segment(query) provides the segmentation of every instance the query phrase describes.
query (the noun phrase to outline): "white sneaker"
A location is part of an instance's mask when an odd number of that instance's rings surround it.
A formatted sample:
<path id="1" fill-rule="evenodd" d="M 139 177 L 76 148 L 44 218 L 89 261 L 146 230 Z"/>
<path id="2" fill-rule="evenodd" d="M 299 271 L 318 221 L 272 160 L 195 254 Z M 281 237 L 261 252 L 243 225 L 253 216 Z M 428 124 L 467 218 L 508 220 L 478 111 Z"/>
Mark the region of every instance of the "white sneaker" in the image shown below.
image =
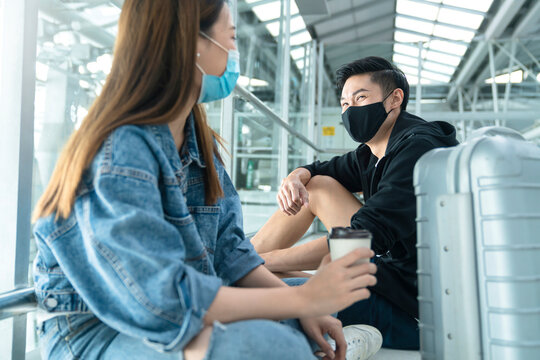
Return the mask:
<path id="1" fill-rule="evenodd" d="M 367 360 L 381 348 L 382 342 L 382 336 L 378 329 L 368 325 L 351 325 L 343 328 L 345 338 L 347 345 L 346 360 Z M 329 343 L 335 350 L 335 341 L 330 338 Z"/>

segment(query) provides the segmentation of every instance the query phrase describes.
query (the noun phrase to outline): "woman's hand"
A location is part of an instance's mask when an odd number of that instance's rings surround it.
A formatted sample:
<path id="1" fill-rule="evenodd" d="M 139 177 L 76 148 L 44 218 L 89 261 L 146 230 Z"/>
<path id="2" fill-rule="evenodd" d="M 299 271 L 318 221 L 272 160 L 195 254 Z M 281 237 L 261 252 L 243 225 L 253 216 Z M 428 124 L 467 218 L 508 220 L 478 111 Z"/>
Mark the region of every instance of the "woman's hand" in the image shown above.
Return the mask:
<path id="1" fill-rule="evenodd" d="M 309 196 L 305 186 L 310 179 L 311 175 L 307 169 L 299 168 L 289 174 L 282 182 L 278 192 L 277 199 L 278 204 L 281 211 L 288 215 L 295 215 L 301 210 L 302 206 L 307 206 L 309 201 Z"/>
<path id="2" fill-rule="evenodd" d="M 370 258 L 374 256 L 374 252 L 366 248 L 361 248 L 355 250 L 341 258 L 334 261 L 330 261 L 330 254 L 326 255 L 323 259 L 317 273 L 299 288 L 309 307 L 306 312 L 312 316 L 327 315 L 341 310 L 349 306 L 358 301 L 368 298 L 371 294 L 365 287 L 375 285 L 377 281 L 374 275 L 376 272 L 376 265 L 372 263 L 366 263 L 358 265 L 352 265 L 358 260 L 364 258 Z"/>
<path id="3" fill-rule="evenodd" d="M 342 328 L 341 321 L 331 316 L 325 316 L 299 319 L 300 323 L 306 334 L 318 344 L 322 352 L 326 354 L 324 360 L 332 359 L 339 360 L 344 360 L 345 358 L 347 347 Z M 323 336 L 327 333 L 331 338 L 335 340 L 336 346 L 336 350 L 334 351 L 331 346 Z"/>

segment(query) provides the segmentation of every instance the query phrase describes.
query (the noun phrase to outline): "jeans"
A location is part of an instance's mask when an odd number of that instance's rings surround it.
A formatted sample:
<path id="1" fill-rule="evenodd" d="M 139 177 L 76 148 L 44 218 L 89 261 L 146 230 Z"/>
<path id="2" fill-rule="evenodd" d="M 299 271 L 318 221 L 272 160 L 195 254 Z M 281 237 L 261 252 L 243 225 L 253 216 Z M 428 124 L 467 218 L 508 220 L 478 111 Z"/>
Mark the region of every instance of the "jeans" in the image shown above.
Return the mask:
<path id="1" fill-rule="evenodd" d="M 370 298 L 356 303 L 338 313 L 338 318 L 344 326 L 356 324 L 366 324 L 376 327 L 381 333 L 383 337 L 383 342 L 382 347 L 395 349 L 410 350 L 419 350 L 419 330 L 417 321 L 404 311 L 398 308 L 382 297 L 372 292 Z"/>
<path id="2" fill-rule="evenodd" d="M 38 329 L 42 359 L 82 359 L 89 360 L 96 359 L 113 360 L 127 358 L 131 360 L 146 359 L 164 360 L 184 358 L 182 352 L 170 353 L 159 352 L 150 345 L 146 344 L 143 340 L 120 333 L 105 324 L 92 314 L 75 314 L 77 315 L 58 316 L 42 323 Z M 290 360 L 318 359 L 313 353 L 319 349 L 317 344 L 305 335 L 298 320 L 294 319 L 276 321 L 257 319 L 224 324 L 215 321 L 205 360 L 220 359 L 226 360 L 247 359 L 262 359 Z M 307 279 L 286 279 L 287 284 L 295 286 L 302 284 Z"/>
<path id="3" fill-rule="evenodd" d="M 39 329 L 42 359 L 96 359 L 113 360 L 125 358 L 132 360 L 154 359 L 156 360 L 183 359 L 183 353 L 165 353 L 159 352 L 139 339 L 127 336 L 107 326 L 94 315 L 78 315 L 58 316 L 42 323 Z M 307 338 L 301 329 L 298 320 L 291 319 L 278 322 L 267 320 L 254 320 L 240 321 L 228 324 L 214 323 L 211 339 L 205 359 L 274 359 L 278 360 L 285 359 L 317 359 L 313 354 L 318 348 L 317 344 Z"/>

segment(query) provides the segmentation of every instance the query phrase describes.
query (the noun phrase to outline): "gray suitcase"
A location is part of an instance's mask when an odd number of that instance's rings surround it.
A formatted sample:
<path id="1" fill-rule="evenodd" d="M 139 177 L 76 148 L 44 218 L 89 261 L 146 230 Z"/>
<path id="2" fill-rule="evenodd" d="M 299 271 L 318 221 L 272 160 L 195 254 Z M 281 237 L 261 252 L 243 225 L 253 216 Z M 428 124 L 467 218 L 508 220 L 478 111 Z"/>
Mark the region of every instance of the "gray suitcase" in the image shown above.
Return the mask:
<path id="1" fill-rule="evenodd" d="M 467 142 L 452 148 L 432 150 L 420 158 L 415 167 L 414 184 L 417 198 L 418 266 L 421 353 L 423 359 L 469 360 L 474 359 L 540 359 L 540 147 L 525 141 L 519 133 L 507 128 L 491 127 L 477 130 Z"/>

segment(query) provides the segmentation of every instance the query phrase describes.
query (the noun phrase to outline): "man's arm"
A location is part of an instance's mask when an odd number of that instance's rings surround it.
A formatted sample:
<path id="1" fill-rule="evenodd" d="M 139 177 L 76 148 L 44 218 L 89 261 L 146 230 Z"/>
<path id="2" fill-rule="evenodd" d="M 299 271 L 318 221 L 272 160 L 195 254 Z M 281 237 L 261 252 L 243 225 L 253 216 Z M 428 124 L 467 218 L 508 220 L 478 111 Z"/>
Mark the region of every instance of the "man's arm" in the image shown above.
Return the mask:
<path id="1" fill-rule="evenodd" d="M 290 248 L 275 250 L 267 253 L 259 254 L 266 261 L 265 265 L 271 272 L 283 272 L 307 270 L 316 270 L 320 264 L 323 257 L 329 252 L 326 237 L 322 237 L 298 246 Z"/>
<path id="2" fill-rule="evenodd" d="M 308 165 L 300 167 L 308 170 L 312 176 L 320 175 L 329 176 L 335 179 L 345 187 L 349 192 L 358 192 L 362 191 L 362 186 L 359 180 L 361 174 L 359 174 L 356 164 L 357 164 L 359 154 L 364 154 L 362 153 L 367 150 L 359 146 L 357 149 L 323 162 L 316 161 Z"/>

